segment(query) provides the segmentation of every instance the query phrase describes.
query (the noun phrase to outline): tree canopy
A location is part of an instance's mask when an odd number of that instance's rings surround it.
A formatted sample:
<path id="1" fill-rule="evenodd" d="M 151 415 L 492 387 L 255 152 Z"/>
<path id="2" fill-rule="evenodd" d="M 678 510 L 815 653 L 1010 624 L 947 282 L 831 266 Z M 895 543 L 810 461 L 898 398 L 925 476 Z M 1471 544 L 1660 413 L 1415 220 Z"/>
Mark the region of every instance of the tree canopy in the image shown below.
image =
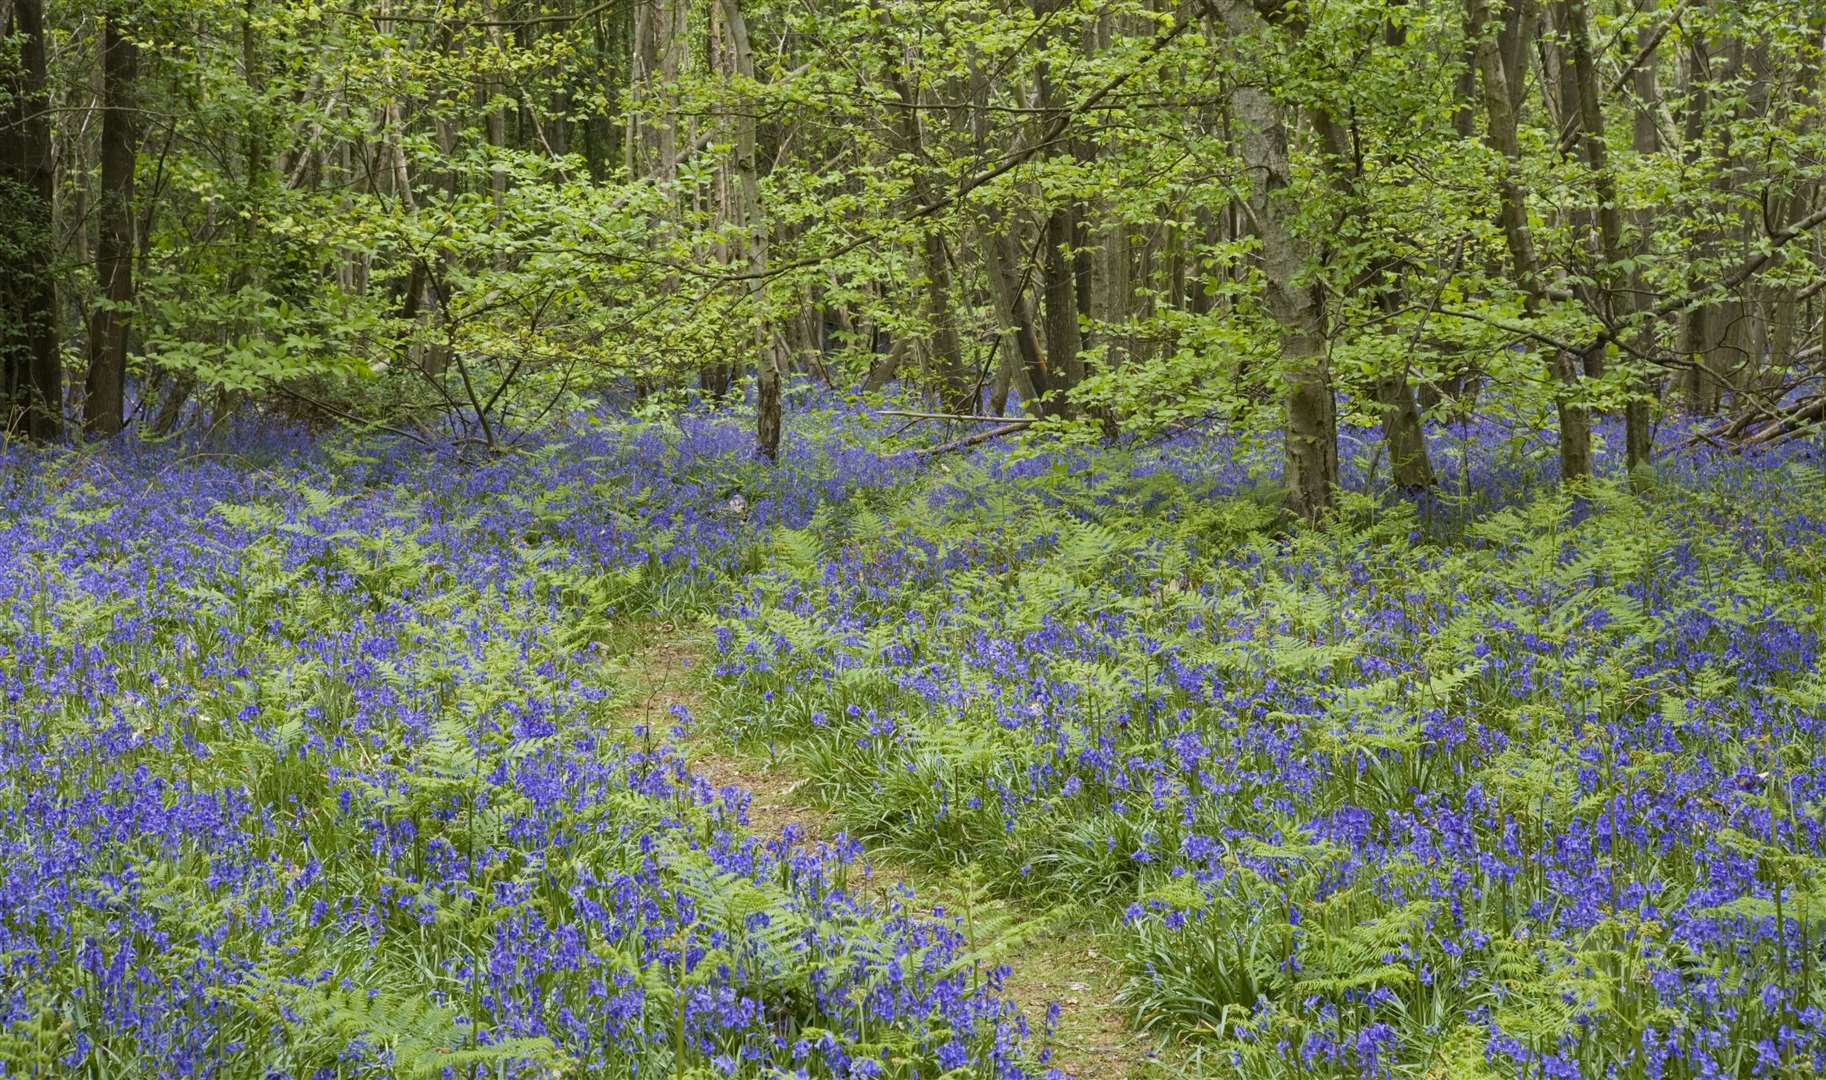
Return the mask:
<path id="1" fill-rule="evenodd" d="M 1632 467 L 1647 467 L 1652 427 L 1667 409 L 1724 414 L 1710 437 L 1773 441 L 1819 417 L 1826 127 L 1820 123 L 1826 12 L 1805 0 L 1349 0 L 1324 4 L 1231 0 L 183 0 L 6 0 L 4 9 L 5 389 L 10 429 L 48 438 L 67 412 L 91 433 L 154 432 L 255 407 L 499 445 L 582 398 L 751 400 L 762 454 L 777 451 L 781 398 L 804 384 L 918 394 L 962 436 L 1031 428 L 1086 441 L 1210 424 L 1284 443 L 1288 503 L 1309 517 L 1331 505 L 1340 437 L 1385 438 L 1389 478 L 1408 490 L 1430 485 L 1425 419 L 1487 411 L 1558 429 L 1563 476 L 1588 474 L 1593 414 L 1624 414 Z M 1025 422 L 992 427 L 968 419 L 1013 411 Z"/>

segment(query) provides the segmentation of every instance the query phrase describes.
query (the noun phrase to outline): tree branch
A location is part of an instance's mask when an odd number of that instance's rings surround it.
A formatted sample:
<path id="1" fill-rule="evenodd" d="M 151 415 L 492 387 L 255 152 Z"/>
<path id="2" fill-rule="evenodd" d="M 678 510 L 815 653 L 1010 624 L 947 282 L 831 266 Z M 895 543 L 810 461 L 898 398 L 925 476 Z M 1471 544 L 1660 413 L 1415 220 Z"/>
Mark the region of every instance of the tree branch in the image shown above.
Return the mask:
<path id="1" fill-rule="evenodd" d="M 995 438 L 1024 430 L 1036 422 L 1032 420 L 1005 421 L 1000 425 L 972 435 L 933 447 L 917 451 L 920 456 L 933 456 L 977 445 Z"/>

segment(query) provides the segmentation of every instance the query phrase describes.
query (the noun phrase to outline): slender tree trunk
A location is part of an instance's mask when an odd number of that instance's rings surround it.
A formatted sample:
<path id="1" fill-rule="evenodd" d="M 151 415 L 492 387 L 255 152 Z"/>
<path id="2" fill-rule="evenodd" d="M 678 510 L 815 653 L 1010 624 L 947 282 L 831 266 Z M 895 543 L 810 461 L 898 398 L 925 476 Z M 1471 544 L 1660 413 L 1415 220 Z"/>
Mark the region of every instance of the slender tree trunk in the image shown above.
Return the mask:
<path id="1" fill-rule="evenodd" d="M 1094 205 L 1095 220 L 1086 222 L 1087 245 L 1083 257 L 1089 265 L 1088 286 L 1080 300 L 1080 309 L 1089 316 L 1099 333 L 1092 343 L 1101 346 L 1100 367 L 1106 371 L 1116 371 L 1137 359 L 1138 347 L 1134 324 L 1140 315 L 1136 284 L 1153 285 L 1145 267 L 1137 274 L 1133 231 L 1125 210 L 1117 199 L 1103 198 Z M 1114 47 L 1119 31 L 1126 37 L 1132 28 L 1133 16 L 1102 15 L 1087 29 L 1085 50 L 1090 55 L 1107 54 Z M 1096 165 L 1095 140 L 1081 139 L 1078 158 L 1088 169 Z M 1163 290 L 1171 295 L 1172 269 L 1169 265 Z M 1115 418 L 1104 409 L 1106 425 L 1113 432 Z M 1168 236 L 1167 247 L 1175 246 L 1177 234 Z M 1169 251 L 1165 261 L 1171 264 L 1176 253 Z"/>
<path id="2" fill-rule="evenodd" d="M 974 224 L 993 309 L 1007 341 L 1013 387 L 1021 396 L 1021 405 L 1032 417 L 1069 417 L 1070 405 L 1058 391 L 1058 382 L 1042 342 L 1033 306 L 1023 287 L 1021 245 L 1017 242 L 1015 221 L 981 220 Z M 989 146 L 989 78 L 980 66 L 973 64 L 968 78 L 976 153 L 986 153 Z"/>
<path id="3" fill-rule="evenodd" d="M 979 409 L 977 381 L 974 374 L 964 363 L 952 305 L 952 287 L 949 256 L 943 236 L 934 229 L 924 235 L 921 243 L 925 268 L 924 281 L 925 305 L 932 323 L 927 347 L 942 388 L 944 408 L 956 414 L 973 414 Z"/>
<path id="4" fill-rule="evenodd" d="M 506 151 L 506 117 L 503 103 L 505 89 L 499 77 L 491 74 L 481 81 L 480 90 L 483 100 L 485 140 L 496 154 Z M 509 181 L 508 170 L 504 162 L 496 161 L 490 169 L 489 184 L 494 226 L 498 228 L 503 220 Z M 489 29 L 489 40 L 497 54 L 504 54 L 503 38 L 499 26 Z M 504 253 L 497 253 L 494 260 L 494 269 L 501 271 L 508 269 L 508 256 Z M 502 5 L 497 3 L 493 9 L 498 19 Z"/>
<path id="5" fill-rule="evenodd" d="M 651 176 L 660 157 L 661 104 L 657 101 L 659 71 L 665 50 L 664 29 L 666 25 L 659 8 L 661 0 L 639 0 L 631 5 L 630 82 L 624 141 L 625 168 L 630 180 L 636 181 Z M 505 127 L 505 113 L 501 120 Z"/>
<path id="6" fill-rule="evenodd" d="M 1645 370 L 1632 382 L 1630 396 L 1626 406 L 1626 460 L 1631 473 L 1652 463 L 1652 407 L 1657 394 L 1654 374 Z M 1645 63 L 1637 67 L 1631 78 L 1632 91 L 1637 101 L 1632 128 L 1632 148 L 1645 158 L 1663 152 L 1657 117 L 1660 97 L 1654 63 Z M 1654 225 L 1653 210 L 1643 210 L 1634 215 L 1638 254 L 1650 251 Z M 1646 282 L 1639 260 L 1628 276 L 1632 310 L 1641 311 L 1647 304 Z M 1639 342 L 1643 347 L 1651 347 L 1655 339 L 1655 325 L 1651 320 L 1643 326 Z M 1640 47 L 1647 47 L 1659 29 L 1651 23 L 1640 31 Z"/>
<path id="7" fill-rule="evenodd" d="M 1044 220 L 1040 276 L 1045 347 L 1055 391 L 1063 394 L 1080 383 L 1083 374 L 1079 276 L 1080 208 L 1075 201 L 1053 207 Z M 1048 111 L 1063 107 L 1045 64 L 1039 64 L 1036 73 L 1036 94 L 1040 108 Z M 1061 7 L 1061 0 L 1046 0 L 1035 4 L 1035 14 L 1043 15 Z"/>
<path id="8" fill-rule="evenodd" d="M 1717 408 L 1719 375 L 1711 368 L 1717 306 L 1709 302 L 1694 305 L 1682 320 L 1679 350 L 1690 366 L 1686 372 L 1685 391 L 1687 409 L 1694 414 L 1709 414 Z M 1706 115 L 1710 107 L 1708 80 L 1709 54 L 1704 36 L 1696 34 L 1689 39 L 1682 69 L 1684 83 L 1682 136 L 1684 156 L 1690 165 L 1700 160 L 1707 129 Z M 1701 225 L 1691 247 L 1691 258 L 1695 263 L 1711 257 L 1718 241 L 1714 230 L 1708 225 Z M 1705 271 L 1695 265 L 1688 270 L 1688 290 L 1697 293 L 1702 289 Z"/>
<path id="9" fill-rule="evenodd" d="M 760 202 L 755 114 L 745 102 L 737 108 L 733 162 L 739 232 L 746 256 L 747 290 L 754 324 L 753 339 L 757 377 L 757 453 L 769 461 L 778 459 L 783 423 L 781 359 L 768 325 L 764 302 L 768 228 Z M 735 74 L 751 86 L 756 77 L 749 35 L 739 0 L 719 0 Z"/>
<path id="10" fill-rule="evenodd" d="M 860 389 L 864 393 L 878 393 L 885 389 L 897 376 L 906 359 L 908 348 L 908 339 L 901 338 L 894 341 L 885 354 L 878 353 Z"/>
<path id="11" fill-rule="evenodd" d="M 1378 373 L 1371 384 L 1381 416 L 1381 423 L 1395 485 L 1406 492 L 1418 492 L 1432 487 L 1437 479 L 1428 455 L 1421 410 L 1404 361 L 1402 367 Z M 1309 110 L 1311 122 L 1321 138 L 1328 173 L 1345 195 L 1354 213 L 1360 194 L 1348 134 L 1330 114 L 1320 107 Z M 1398 284 L 1383 288 L 1377 300 L 1391 316 L 1400 305 Z M 1388 30 L 1388 37 L 1398 38 L 1396 31 Z M 1388 42 L 1398 46 L 1399 39 Z"/>
<path id="12" fill-rule="evenodd" d="M 138 65 L 137 44 L 122 30 L 120 14 L 111 11 L 103 20 L 100 185 L 96 258 L 98 300 L 90 322 L 89 363 L 84 402 L 84 427 L 93 434 L 112 436 L 124 426 L 124 398 L 129 310 L 134 298 L 133 273 L 133 206 L 138 127 L 133 98 Z"/>
<path id="13" fill-rule="evenodd" d="M 51 272 L 53 243 L 53 182 L 45 35 L 41 0 L 0 0 L 0 28 L 8 42 L 18 42 L 19 53 L 5 62 L 6 80 L 0 103 L 0 439 L 20 435 L 43 441 L 59 436 L 62 424 L 62 377 L 58 348 L 55 282 Z"/>
<path id="14" fill-rule="evenodd" d="M 1066 405 L 1055 393 L 1054 380 L 1037 332 L 1031 304 L 1020 289 L 1016 246 L 1010 238 L 997 232 L 991 224 L 986 223 L 980 229 L 985 269 L 995 310 L 1006 335 L 1013 341 L 1016 385 L 1023 398 L 1022 404 L 1031 414 L 1043 417 L 1068 415 Z"/>
<path id="15" fill-rule="evenodd" d="M 1078 295 L 1074 252 L 1077 216 L 1075 208 L 1056 208 L 1045 220 L 1040 275 L 1041 279 L 1046 350 L 1061 390 L 1068 390 L 1078 384 L 1082 377 L 1082 343 L 1078 311 Z"/>
<path id="16" fill-rule="evenodd" d="M 1005 416 L 1008 397 L 1014 387 L 1019 368 L 1018 360 L 1012 348 L 1003 347 L 997 349 L 996 373 L 992 383 L 989 405 L 990 414 L 998 417 Z M 1008 344 L 1005 334 L 999 342 L 1004 345 Z"/>
<path id="17" fill-rule="evenodd" d="M 1316 288 L 1297 279 L 1312 265 L 1314 254 L 1309 243 L 1292 230 L 1296 211 L 1288 193 L 1292 180 L 1287 127 L 1279 102 L 1264 87 L 1238 84 L 1231 89 L 1231 105 L 1240 124 L 1242 157 L 1252 179 L 1250 204 L 1262 241 L 1262 265 L 1267 281 L 1267 303 L 1280 329 L 1280 358 L 1285 388 L 1285 462 L 1288 509 L 1304 519 L 1317 520 L 1331 510 L 1338 476 L 1336 406 L 1328 361 L 1323 301 Z M 1260 38 L 1268 29 L 1261 16 L 1243 0 L 1217 0 L 1213 5 L 1232 41 Z"/>
<path id="18" fill-rule="evenodd" d="M 939 224 L 930 220 L 920 223 L 923 278 L 922 298 L 928 329 L 924 345 L 937 375 L 945 411 L 960 414 L 974 414 L 979 407 L 976 374 L 965 365 L 952 302 L 953 288 L 950 256 Z M 886 50 L 884 69 L 887 81 L 900 104 L 891 108 L 898 150 L 910 160 L 913 192 L 920 206 L 930 204 L 934 197 L 921 122 L 921 95 L 917 86 L 909 82 L 905 73 L 908 66 L 900 53 L 891 19 L 885 12 L 879 17 Z"/>
<path id="19" fill-rule="evenodd" d="M 1498 184 L 1501 227 L 1524 295 L 1528 315 L 1537 312 L 1545 294 L 1528 219 L 1526 196 L 1517 174 L 1521 161 L 1514 93 L 1517 84 L 1507 72 L 1499 37 L 1485 33 L 1489 14 L 1485 0 L 1468 0 L 1468 22 L 1477 45 L 1489 143 L 1502 157 L 1503 171 Z M 1554 385 L 1559 424 L 1561 475 L 1564 480 L 1577 480 L 1590 475 L 1590 424 L 1586 410 L 1570 398 L 1576 393 L 1580 375 L 1576 359 L 1557 350 L 1549 353 L 1548 375 Z"/>
<path id="20" fill-rule="evenodd" d="M 1608 159 L 1597 63 L 1593 54 L 1587 0 L 1566 0 L 1563 17 L 1569 41 L 1572 94 L 1585 162 L 1591 173 L 1596 206 L 1594 213 L 1599 266 L 1597 276 L 1599 314 L 1608 325 L 1628 317 L 1636 307 L 1634 292 L 1620 295 L 1617 288 L 1620 265 L 1623 261 L 1622 214 L 1617 186 Z M 1646 391 L 1642 375 L 1631 379 L 1630 398 L 1625 410 L 1626 464 L 1631 471 L 1648 464 L 1649 434 L 1646 401 L 1639 400 Z M 1602 347 L 1594 347 L 1582 358 L 1586 376 L 1596 378 L 1604 376 L 1604 353 Z"/>

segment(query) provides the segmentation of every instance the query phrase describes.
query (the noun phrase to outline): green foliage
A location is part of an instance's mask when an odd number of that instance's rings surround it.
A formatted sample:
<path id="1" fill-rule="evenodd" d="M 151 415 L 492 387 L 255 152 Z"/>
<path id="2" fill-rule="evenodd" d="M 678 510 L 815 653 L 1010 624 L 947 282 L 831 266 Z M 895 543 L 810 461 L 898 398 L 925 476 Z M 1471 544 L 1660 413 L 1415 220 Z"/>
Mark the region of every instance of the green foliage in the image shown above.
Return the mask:
<path id="1" fill-rule="evenodd" d="M 0 750 L 55 765 L 10 772 L 0 787 L 0 814 L 51 813 L 59 828 L 7 841 L 0 878 L 39 863 L 39 850 L 80 851 L 58 875 L 74 898 L 56 923 L 8 911 L 7 931 L 44 962 L 4 988 L 24 1013 L 0 1035 L 6 1067 L 59 1076 L 79 1060 L 118 1076 L 165 1076 L 171 1064 L 119 1015 L 124 1002 L 201 1041 L 196 1052 L 221 1076 L 573 1076 L 581 1072 L 711 1078 L 724 1055 L 758 1077 L 772 1066 L 752 1056 L 754 1032 L 780 1033 L 779 1061 L 800 1038 L 880 1060 L 895 1077 L 934 1076 L 935 1048 L 965 1035 L 934 1012 L 914 1023 L 858 1004 L 877 992 L 906 998 L 947 977 L 987 995 L 975 972 L 1004 958 L 1007 941 L 972 951 L 898 898 L 872 905 L 847 894 L 848 860 L 815 843 L 771 853 L 659 731 L 636 731 L 628 691 L 599 643 L 718 594 L 719 572 L 759 538 L 730 539 L 703 567 L 665 558 L 702 540 L 650 525 L 703 486 L 742 480 L 761 499 L 780 473 L 679 450 L 683 432 L 630 426 L 609 439 L 530 455 L 543 479 L 477 498 L 467 473 L 445 487 L 429 481 L 432 461 L 390 475 L 357 453 L 325 449 L 338 463 L 208 474 L 223 486 L 167 490 L 197 472 L 160 463 L 122 482 L 92 470 L 100 449 L 43 459 L 40 471 L 7 470 L 0 488 L 42 491 L 44 512 L 6 525 L 31 551 L 0 572 L 22 600 L 0 611 L 0 680 L 8 689 Z M 95 667 L 67 682 L 34 681 L 29 706 L 18 705 L 25 643 L 108 664 L 105 693 Z M 564 1010 L 622 995 L 617 1029 L 596 1015 L 584 1040 Z M 146 570 L 96 589 L 87 558 Z M 757 1018 L 735 1032 L 701 1020 L 706 1008 Z M 105 994 L 87 956 L 122 958 Z M 669 473 L 643 467 L 658 452 L 679 456 Z M 113 822 L 117 806 L 138 807 L 150 819 Z"/>
<path id="2" fill-rule="evenodd" d="M 1027 461 L 1018 487 L 966 464 L 892 503 L 779 538 L 773 572 L 721 628 L 730 669 L 717 682 L 718 712 L 740 719 L 733 733 L 792 758 L 847 829 L 900 860 L 973 875 L 993 895 L 1098 910 L 1122 945 L 1130 979 L 1120 998 L 1145 1028 L 1182 1042 L 1183 1076 L 1358 1076 L 1350 1033 L 1387 1029 L 1384 1063 L 1398 1076 L 1511 1076 L 1513 1053 L 1554 1053 L 1594 1070 L 1641 1077 L 1644 1031 L 1685 1039 L 1698 1025 L 1662 979 L 1705 971 L 1739 1001 L 1774 990 L 1826 1008 L 1816 981 L 1799 990 L 1825 926 L 1818 854 L 1784 824 L 1818 809 L 1781 780 L 1818 769 L 1817 740 L 1739 734 L 1744 725 L 1808 725 L 1826 701 L 1826 683 L 1801 662 L 1820 623 L 1818 542 L 1778 543 L 1792 506 L 1746 495 L 1746 470 L 1639 494 L 1602 482 L 1576 494 L 1534 493 L 1457 531 L 1450 518 L 1354 499 L 1327 529 L 1276 533 L 1273 508 L 1247 496 L 1205 494 L 1197 469 L 1164 453 L 1104 451 L 1045 469 Z M 1727 788 L 1705 804 L 1762 826 L 1596 849 L 1593 882 L 1554 877 L 1554 846 L 1657 796 L 1670 783 L 1714 776 Z M 1753 891 L 1707 907 L 1691 899 L 1712 885 L 1694 863 L 1756 867 Z M 1779 1025 L 1773 1009 L 1746 1005 L 1717 1037 L 1747 1047 Z M 1767 682 L 1750 689 L 1719 657 L 1767 640 Z M 1696 926 L 1762 927 L 1759 944 L 1708 945 Z M 1440 851 L 1447 842 L 1486 853 L 1480 870 Z M 1795 465 L 1795 489 L 1813 491 L 1819 470 Z M 1365 830 L 1352 844 L 1337 837 L 1351 821 Z"/>
<path id="3" fill-rule="evenodd" d="M 475 1031 L 449 1009 L 418 997 L 403 997 L 379 991 L 321 989 L 297 990 L 285 995 L 250 995 L 246 1002 L 255 1012 L 269 1008 L 271 1019 L 286 1022 L 296 1029 L 293 1039 L 307 1044 L 315 1038 L 356 1043 L 385 1052 L 396 1075 L 418 1078 L 447 1076 L 446 1070 L 489 1070 L 513 1065 L 518 1075 L 531 1066 L 534 1075 L 563 1076 L 573 1067 L 548 1038 L 512 1038 L 481 1046 L 475 1042 Z M 332 1045 L 332 1054 L 343 1048 Z"/>

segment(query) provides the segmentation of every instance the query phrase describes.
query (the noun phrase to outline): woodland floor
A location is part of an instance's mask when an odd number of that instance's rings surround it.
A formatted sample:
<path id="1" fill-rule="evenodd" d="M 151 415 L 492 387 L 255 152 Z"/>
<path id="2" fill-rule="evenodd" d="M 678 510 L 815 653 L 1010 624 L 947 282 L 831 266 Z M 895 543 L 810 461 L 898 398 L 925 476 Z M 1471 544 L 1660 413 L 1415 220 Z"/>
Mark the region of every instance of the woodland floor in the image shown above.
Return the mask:
<path id="1" fill-rule="evenodd" d="M 629 630 L 615 648 L 611 662 L 629 693 L 625 716 L 628 725 L 671 726 L 673 706 L 685 707 L 694 721 L 682 745 L 694 770 L 717 787 L 733 785 L 750 791 L 749 827 L 756 835 L 771 839 L 796 825 L 806 844 L 829 838 L 838 831 L 832 809 L 813 805 L 804 793 L 812 786 L 787 762 L 737 743 L 701 687 L 708 668 L 708 635 L 696 626 L 649 622 Z M 1158 1054 L 1153 1038 L 1133 1029 L 1115 999 L 1121 976 L 1093 926 L 1082 918 L 1022 903 L 997 900 L 996 924 L 1012 943 L 1005 961 L 1013 968 L 1004 989 L 1038 1033 L 1051 1003 L 1062 1006 L 1049 1063 L 1079 1080 L 1133 1080 L 1153 1073 Z M 871 871 L 866 889 L 884 891 L 902 885 L 912 888 L 919 909 L 957 913 L 969 889 L 956 878 L 886 860 L 865 849 L 865 861 Z M 1048 923 L 1035 932 L 1034 921 Z"/>

